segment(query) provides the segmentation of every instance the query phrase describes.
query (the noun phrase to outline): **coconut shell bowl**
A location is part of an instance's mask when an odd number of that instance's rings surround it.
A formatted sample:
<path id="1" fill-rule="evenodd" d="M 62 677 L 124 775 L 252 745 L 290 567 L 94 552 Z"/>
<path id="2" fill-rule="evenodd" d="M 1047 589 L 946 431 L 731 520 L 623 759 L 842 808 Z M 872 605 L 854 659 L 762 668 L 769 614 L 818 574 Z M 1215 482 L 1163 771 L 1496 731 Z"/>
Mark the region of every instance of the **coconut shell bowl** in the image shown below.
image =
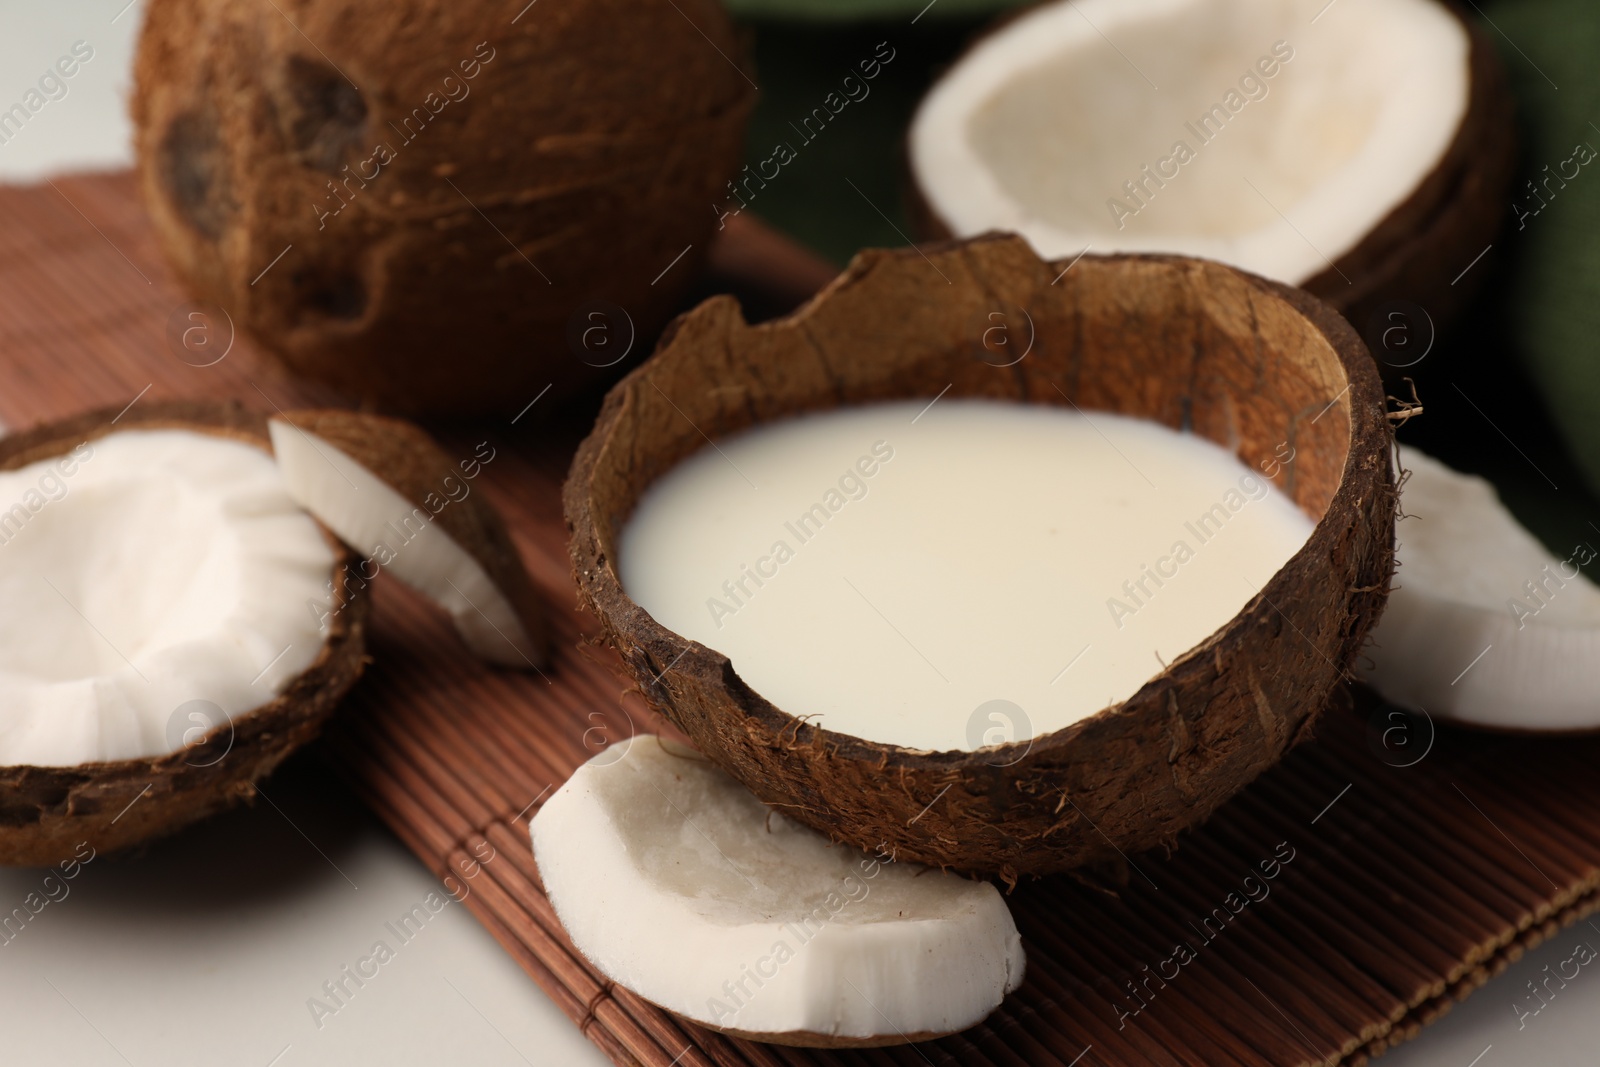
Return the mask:
<path id="1" fill-rule="evenodd" d="M 1346 674 L 1384 604 L 1393 567 L 1395 493 L 1390 431 L 1377 369 L 1359 338 L 1339 315 L 1310 295 L 1215 263 L 1173 256 L 1083 256 L 1074 261 L 1043 262 L 1017 237 L 986 236 L 944 246 L 862 254 L 823 292 L 787 318 L 751 327 L 732 298 L 716 297 L 676 320 L 651 358 L 610 390 L 595 427 L 575 457 L 563 497 L 580 603 L 598 617 L 634 681 L 655 709 L 768 804 L 855 847 L 1006 879 L 1096 865 L 1115 868 L 1121 855 L 1172 843 L 1305 738 Z M 935 397 L 942 394 L 1141 417 L 1222 444 L 1250 469 L 1263 471 L 1316 524 L 1310 538 L 1231 620 L 1150 678 L 1133 696 L 1054 732 L 979 751 L 920 751 L 867 741 L 813 725 L 809 708 L 776 706 L 746 684 L 727 656 L 660 626 L 622 587 L 614 561 L 620 532 L 651 482 L 696 450 L 754 425 L 846 405 Z M 985 330 L 996 321 L 1008 322 L 1019 357 L 997 358 Z"/>

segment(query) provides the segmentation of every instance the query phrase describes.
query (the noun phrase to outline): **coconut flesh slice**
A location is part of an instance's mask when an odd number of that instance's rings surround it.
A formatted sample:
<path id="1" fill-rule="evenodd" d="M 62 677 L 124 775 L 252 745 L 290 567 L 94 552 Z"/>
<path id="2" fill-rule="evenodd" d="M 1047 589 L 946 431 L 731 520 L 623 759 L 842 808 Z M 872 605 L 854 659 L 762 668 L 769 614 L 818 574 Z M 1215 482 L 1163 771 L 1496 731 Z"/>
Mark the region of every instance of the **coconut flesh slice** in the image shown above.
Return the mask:
<path id="1" fill-rule="evenodd" d="M 922 1040 L 963 1030 L 985 1018 L 1022 979 L 1025 957 L 1013 919 L 995 886 L 912 864 L 891 862 L 837 844 L 767 807 L 738 782 L 688 747 L 644 734 L 619 744 L 586 763 L 546 802 L 531 824 L 532 844 L 547 893 L 575 946 L 607 977 L 668 1010 L 702 1025 L 754 1039 L 793 1045 L 866 1047 Z"/>
<path id="2" fill-rule="evenodd" d="M 929 92 L 913 121 L 908 147 L 914 181 L 936 226 L 959 238 L 995 229 L 1019 232 L 1046 258 L 1071 257 L 1091 247 L 1097 252 L 1178 252 L 1212 258 L 1297 286 L 1325 272 L 1372 233 L 1443 165 L 1469 111 L 1471 35 L 1462 21 L 1435 0 L 1341 0 L 1311 24 L 1304 0 L 1056 0 L 1017 17 L 980 40 Z"/>
<path id="3" fill-rule="evenodd" d="M 361 670 L 363 601 L 355 602 L 337 576 L 345 551 L 290 498 L 267 444 L 264 421 L 237 409 L 199 405 L 146 405 L 112 426 L 112 413 L 95 413 L 0 441 L 0 596 L 11 608 L 0 628 L 0 863 L 41 865 L 69 857 L 81 841 L 105 852 L 150 838 L 251 794 L 253 783 L 316 730 Z"/>
<path id="4" fill-rule="evenodd" d="M 430 436 L 410 422 L 340 410 L 310 410 L 285 413 L 269 422 L 272 442 L 291 496 L 364 556 L 356 568 L 363 581 L 385 569 L 447 610 L 466 645 L 485 660 L 504 666 L 535 669 L 545 664 L 542 614 L 532 582 L 501 517 L 476 490 L 474 481 L 496 453 L 486 442 L 458 460 L 452 460 Z"/>
<path id="5" fill-rule="evenodd" d="M 1374 632 L 1370 682 L 1386 699 L 1402 706 L 1480 726 L 1520 730 L 1576 730 L 1600 728 L 1600 590 L 1581 569 L 1596 560 L 1596 548 L 1582 542 L 1561 555 L 1553 554 L 1509 513 L 1488 481 L 1453 470 L 1411 447 L 1400 447 L 1400 463 L 1409 473 L 1400 494 L 1404 519 L 1397 525 L 1397 572 L 1386 610 Z"/>

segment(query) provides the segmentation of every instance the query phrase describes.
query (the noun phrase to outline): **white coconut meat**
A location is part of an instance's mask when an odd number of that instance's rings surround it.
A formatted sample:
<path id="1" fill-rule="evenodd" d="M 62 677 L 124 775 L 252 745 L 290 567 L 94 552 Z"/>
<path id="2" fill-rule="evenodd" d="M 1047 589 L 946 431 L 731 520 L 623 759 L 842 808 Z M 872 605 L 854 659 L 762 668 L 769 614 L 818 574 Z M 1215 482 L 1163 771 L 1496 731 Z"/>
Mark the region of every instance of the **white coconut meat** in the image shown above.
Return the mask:
<path id="1" fill-rule="evenodd" d="M 174 729 L 174 716 L 197 700 L 213 706 L 200 716 L 235 718 L 268 702 L 315 661 L 326 639 L 312 605 L 326 603 L 335 556 L 316 523 L 290 500 L 277 466 L 264 448 L 209 433 L 163 429 L 124 431 L 82 444 L 67 454 L 0 474 L 0 599 L 8 608 L 0 622 L 0 765 L 60 766 L 161 756 L 182 748 L 193 727 L 187 716 Z"/>
<path id="2" fill-rule="evenodd" d="M 1582 570 L 1598 558 L 1594 546 L 1582 542 L 1560 556 L 1550 551 L 1512 517 L 1488 481 L 1456 472 L 1413 448 L 1400 448 L 1400 464 L 1410 472 L 1400 495 L 1405 518 L 1397 525 L 1397 576 L 1385 612 L 1373 634 L 1371 682 L 1388 701 L 1434 715 L 1490 727 L 1526 730 L 1567 730 L 1600 728 L 1600 590 Z"/>
<path id="3" fill-rule="evenodd" d="M 276 418 L 268 423 L 272 443 L 292 497 L 362 555 L 361 577 L 369 579 L 385 569 L 445 609 L 466 645 L 482 658 L 505 666 L 525 668 L 542 658 L 510 602 L 479 562 L 438 524 L 430 510 L 406 498 L 374 472 L 325 439 Z M 443 506 L 457 506 L 440 495 Z"/>
<path id="4" fill-rule="evenodd" d="M 1066 0 L 1037 7 L 979 41 L 929 92 L 913 121 L 908 148 L 914 177 L 931 210 L 960 238 L 993 229 L 1019 232 L 1048 258 L 1084 252 L 1177 252 L 1216 259 L 1295 285 L 1326 270 L 1405 200 L 1441 162 L 1464 120 L 1470 95 L 1469 38 L 1462 24 L 1435 0 L 1339 0 L 1319 13 L 1303 0 Z"/>
<path id="5" fill-rule="evenodd" d="M 609 978 L 670 1011 L 705 1025 L 797 1044 L 889 1043 L 960 1031 L 980 1022 L 1020 983 L 1025 963 L 1020 937 L 1005 903 L 992 885 L 905 863 L 893 863 L 844 847 L 766 807 L 739 783 L 692 751 L 648 735 L 632 739 L 585 764 L 543 807 L 532 823 L 532 843 L 547 892 L 574 945 Z"/>

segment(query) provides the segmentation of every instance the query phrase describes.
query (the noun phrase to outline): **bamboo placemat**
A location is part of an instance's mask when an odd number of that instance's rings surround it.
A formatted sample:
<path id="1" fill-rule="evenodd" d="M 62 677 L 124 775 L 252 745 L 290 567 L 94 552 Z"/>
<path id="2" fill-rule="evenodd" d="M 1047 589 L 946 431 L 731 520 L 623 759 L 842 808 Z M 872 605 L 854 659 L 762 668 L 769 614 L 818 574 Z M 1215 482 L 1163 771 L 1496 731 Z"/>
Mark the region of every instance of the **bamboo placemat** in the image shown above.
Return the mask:
<path id="1" fill-rule="evenodd" d="M 1025 885 L 1011 899 L 1028 951 L 1028 980 L 996 1015 L 965 1035 L 925 1045 L 843 1054 L 756 1046 L 680 1023 L 599 978 L 570 947 L 543 895 L 526 839 L 527 819 L 579 761 L 632 731 L 656 728 L 645 708 L 614 674 L 609 654 L 584 643 L 594 624 L 574 613 L 557 489 L 582 422 L 509 396 L 504 419 L 440 429 L 450 448 L 488 440 L 498 453 L 478 485 L 502 508 L 555 616 L 557 660 L 545 676 L 488 670 L 464 655 L 447 623 L 396 586 L 378 584 L 370 672 L 338 719 L 331 750 L 367 802 L 458 895 L 553 1000 L 619 1065 L 1021 1064 L 1064 1067 L 1357 1064 L 1417 1031 L 1536 943 L 1595 909 L 1600 878 L 1600 739 L 1508 739 L 1450 731 L 1399 718 L 1363 694 L 1326 715 L 1316 738 L 1248 789 L 1173 854 L 1132 856 L 1117 896 L 1062 878 Z M 243 341 L 216 366 L 190 367 L 168 346 L 167 321 L 184 302 L 163 267 L 128 177 L 110 174 L 0 192 L 0 416 L 13 428 L 87 408 L 183 396 L 231 397 L 262 409 L 328 401 L 259 361 Z"/>

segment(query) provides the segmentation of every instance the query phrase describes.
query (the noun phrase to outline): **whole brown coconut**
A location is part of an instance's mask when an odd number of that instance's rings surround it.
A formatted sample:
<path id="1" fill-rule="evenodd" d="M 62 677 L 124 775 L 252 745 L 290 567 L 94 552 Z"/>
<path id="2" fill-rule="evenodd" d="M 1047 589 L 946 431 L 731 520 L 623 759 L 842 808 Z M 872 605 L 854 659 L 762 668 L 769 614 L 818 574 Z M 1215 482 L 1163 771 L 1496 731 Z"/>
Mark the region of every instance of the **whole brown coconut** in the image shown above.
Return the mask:
<path id="1" fill-rule="evenodd" d="M 1162 256 L 1085 256 L 1074 265 L 1041 262 L 1020 238 L 988 236 L 935 249 L 863 252 L 829 288 L 789 318 L 751 327 L 730 298 L 716 297 L 676 322 L 652 358 L 611 390 L 595 429 L 576 456 L 564 494 L 579 598 L 598 617 L 647 699 L 705 752 L 770 804 L 840 840 L 914 860 L 1014 878 L 1087 864 L 1171 842 L 1305 738 L 1383 607 L 1393 566 L 1395 494 L 1383 395 L 1373 360 L 1344 318 L 1305 293 L 1208 261 Z M 804 412 L 891 399 L 932 398 L 945 393 L 1123 413 L 1192 431 L 1226 446 L 1251 468 L 1264 470 L 1317 525 L 1308 541 L 1235 618 L 1144 685 L 1134 696 L 1050 735 L 978 751 L 926 752 L 875 743 L 812 726 L 805 708 L 778 708 L 745 685 L 729 658 L 663 628 L 621 588 L 614 563 L 619 533 L 647 486 L 710 439 Z M 983 341 L 996 313 L 1021 330 L 1022 310 L 1034 327 L 1032 351 L 1002 367 Z"/>
<path id="2" fill-rule="evenodd" d="M 334 592 L 325 639 L 318 657 L 275 698 L 228 724 L 219 725 L 197 743 L 163 756 L 68 766 L 0 765 L 0 865 L 47 866 L 72 860 L 80 843 L 87 842 L 98 853 L 114 852 L 159 838 L 255 795 L 255 784 L 269 775 L 291 752 L 316 737 L 342 697 L 358 679 L 365 665 L 364 638 L 369 599 L 350 587 L 354 554 L 328 534 L 334 552 Z M 99 410 L 0 439 L 0 470 L 10 470 L 67 453 L 80 443 L 126 429 L 180 429 L 240 438 L 271 452 L 265 418 L 234 406 L 197 402 L 143 404 L 128 411 Z"/>
<path id="3" fill-rule="evenodd" d="M 712 207 L 737 165 L 753 94 L 730 23 L 716 0 L 564 0 L 560 4 L 331 0 L 239 4 L 220 0 L 150 0 L 137 60 L 132 108 L 143 193 L 170 262 L 197 297 L 220 305 L 295 371 L 381 405 L 415 412 L 516 411 L 552 382 L 551 400 L 603 379 L 635 337 L 651 338 L 677 306 L 699 266 L 716 219 Z"/>

